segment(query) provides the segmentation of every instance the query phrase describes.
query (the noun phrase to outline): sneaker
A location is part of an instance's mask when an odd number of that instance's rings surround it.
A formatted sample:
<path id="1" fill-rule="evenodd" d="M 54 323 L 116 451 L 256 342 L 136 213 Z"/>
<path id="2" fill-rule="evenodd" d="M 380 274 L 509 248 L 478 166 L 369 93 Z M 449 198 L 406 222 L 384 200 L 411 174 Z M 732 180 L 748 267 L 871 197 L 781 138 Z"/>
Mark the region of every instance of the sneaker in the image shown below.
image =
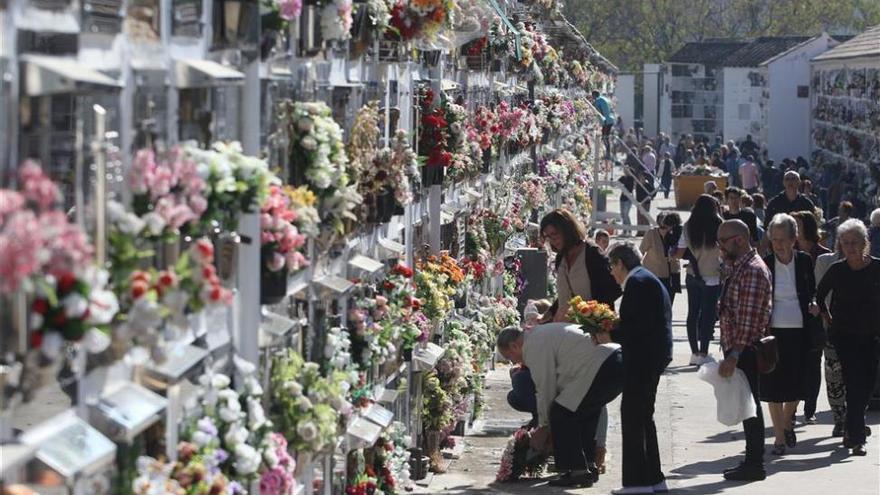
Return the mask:
<path id="1" fill-rule="evenodd" d="M 693 353 L 691 356 L 689 363 L 691 365 L 698 366 L 702 364 L 701 361 L 701 357 L 698 353 Z"/>
<path id="2" fill-rule="evenodd" d="M 813 416 L 806 417 L 804 421 L 805 424 L 809 425 L 813 425 L 817 423 L 817 419 L 815 415 L 811 415 Z"/>
<path id="3" fill-rule="evenodd" d="M 654 490 L 653 486 L 630 486 L 616 489 L 611 492 L 614 495 L 646 494 L 653 494 Z"/>
<path id="4" fill-rule="evenodd" d="M 669 489 L 667 484 L 665 480 L 664 480 L 652 486 L 654 493 L 665 493 L 669 492 Z"/>
<path id="5" fill-rule="evenodd" d="M 866 437 L 870 437 L 872 435 L 872 431 L 870 427 L 869 426 L 865 426 L 865 435 Z"/>
<path id="6" fill-rule="evenodd" d="M 766 472 L 763 466 L 755 466 L 743 464 L 741 466 L 733 470 L 727 471 L 723 475 L 726 480 L 731 481 L 762 481 L 766 479 Z"/>
<path id="7" fill-rule="evenodd" d="M 866 456 L 867 454 L 864 444 L 857 444 L 859 445 L 854 445 L 851 450 L 851 455 L 856 456 Z"/>

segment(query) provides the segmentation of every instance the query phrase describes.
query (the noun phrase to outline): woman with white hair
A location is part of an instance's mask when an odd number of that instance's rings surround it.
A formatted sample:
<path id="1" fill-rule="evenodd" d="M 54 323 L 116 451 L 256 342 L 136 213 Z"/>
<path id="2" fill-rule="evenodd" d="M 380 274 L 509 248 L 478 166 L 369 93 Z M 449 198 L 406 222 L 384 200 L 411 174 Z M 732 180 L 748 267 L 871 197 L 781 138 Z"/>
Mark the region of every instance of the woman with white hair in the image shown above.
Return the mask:
<path id="1" fill-rule="evenodd" d="M 876 382 L 878 362 L 880 356 L 880 259 L 869 256 L 868 230 L 860 220 L 850 218 L 837 228 L 837 238 L 844 258 L 831 266 L 818 285 L 817 296 L 823 316 L 829 324 L 831 339 L 840 359 L 846 391 L 846 414 L 844 444 L 855 455 L 862 456 L 866 455 L 865 411 Z M 832 291 L 830 306 L 826 304 L 825 297 Z"/>
<path id="2" fill-rule="evenodd" d="M 871 257 L 880 258 L 880 208 L 873 210 L 870 216 L 870 226 L 868 230 L 868 236 L 871 247 L 870 249 Z"/>
<path id="3" fill-rule="evenodd" d="M 773 290 L 773 301 L 769 333 L 776 338 L 779 351 L 778 364 L 772 372 L 760 377 L 760 396 L 763 402 L 767 402 L 773 425 L 775 440 L 772 454 L 784 455 L 787 447 L 793 449 L 796 445 L 793 419 L 799 401 L 807 399 L 807 374 L 803 372 L 807 367 L 811 341 L 808 330 L 810 319 L 818 314 L 818 307 L 814 304 L 815 286 L 813 261 L 808 253 L 794 249 L 798 235 L 797 221 L 790 215 L 783 213 L 775 215 L 767 227 L 767 236 L 771 241 L 773 253 L 763 259 L 772 274 Z"/>

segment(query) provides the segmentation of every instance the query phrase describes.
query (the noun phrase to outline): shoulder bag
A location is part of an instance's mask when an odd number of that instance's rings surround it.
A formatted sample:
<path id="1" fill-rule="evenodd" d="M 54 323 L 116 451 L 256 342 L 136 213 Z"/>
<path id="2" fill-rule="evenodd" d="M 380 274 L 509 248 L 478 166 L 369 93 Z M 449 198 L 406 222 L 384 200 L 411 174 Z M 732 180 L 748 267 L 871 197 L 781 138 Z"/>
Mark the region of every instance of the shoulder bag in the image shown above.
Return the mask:
<path id="1" fill-rule="evenodd" d="M 757 368 L 759 373 L 764 374 L 771 373 L 775 368 L 778 362 L 779 357 L 778 350 L 778 345 L 775 336 L 766 336 L 759 340 L 755 345 Z"/>

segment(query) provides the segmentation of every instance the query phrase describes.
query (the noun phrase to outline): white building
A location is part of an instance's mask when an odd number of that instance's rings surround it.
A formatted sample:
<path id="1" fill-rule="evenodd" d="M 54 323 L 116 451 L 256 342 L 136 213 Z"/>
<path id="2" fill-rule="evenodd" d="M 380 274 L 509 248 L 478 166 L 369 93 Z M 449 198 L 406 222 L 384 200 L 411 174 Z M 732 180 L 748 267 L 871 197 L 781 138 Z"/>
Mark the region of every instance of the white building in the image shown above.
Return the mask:
<path id="1" fill-rule="evenodd" d="M 760 67 L 766 75 L 765 99 L 763 103 L 763 132 L 760 140 L 766 144 L 769 158 L 778 162 L 785 158 L 808 157 L 810 152 L 810 60 L 840 43 L 825 32 L 791 48 L 762 63 Z"/>
<path id="2" fill-rule="evenodd" d="M 814 58 L 811 65 L 811 92 L 812 166 L 820 187 L 828 189 L 828 214 L 834 216 L 839 201 L 850 200 L 862 216 L 880 203 L 880 26 L 876 26 Z"/>

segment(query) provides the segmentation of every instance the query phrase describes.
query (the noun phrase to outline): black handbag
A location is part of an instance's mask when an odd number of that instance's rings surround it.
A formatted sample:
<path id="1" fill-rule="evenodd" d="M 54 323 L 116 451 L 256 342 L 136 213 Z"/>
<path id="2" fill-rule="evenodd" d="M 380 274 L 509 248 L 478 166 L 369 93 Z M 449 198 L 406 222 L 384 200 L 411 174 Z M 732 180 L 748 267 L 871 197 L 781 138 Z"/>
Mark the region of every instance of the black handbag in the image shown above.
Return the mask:
<path id="1" fill-rule="evenodd" d="M 778 362 L 779 357 L 778 350 L 778 344 L 774 336 L 766 336 L 758 341 L 755 346 L 757 366 L 759 373 L 764 374 L 769 374 L 774 370 Z"/>

